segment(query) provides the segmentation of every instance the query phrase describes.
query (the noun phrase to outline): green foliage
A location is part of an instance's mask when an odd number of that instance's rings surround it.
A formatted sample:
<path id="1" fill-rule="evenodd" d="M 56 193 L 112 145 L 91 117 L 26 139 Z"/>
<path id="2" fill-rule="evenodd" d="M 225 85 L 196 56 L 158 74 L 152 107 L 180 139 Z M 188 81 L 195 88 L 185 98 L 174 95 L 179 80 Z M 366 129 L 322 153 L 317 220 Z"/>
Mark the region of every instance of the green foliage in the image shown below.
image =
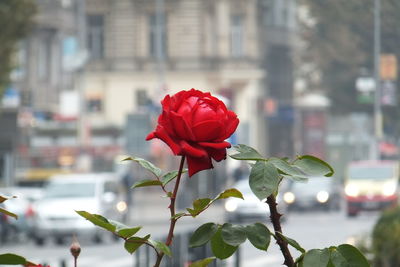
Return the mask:
<path id="1" fill-rule="evenodd" d="M 2 208 L 0 208 L 0 213 L 2 213 L 12 217 L 16 219 L 18 219 L 18 216 L 16 214 Z M 0 203 L 2 203 L 9 199 L 14 198 L 15 198 L 15 196 L 9 197 L 0 195 Z"/>
<path id="2" fill-rule="evenodd" d="M 334 171 L 332 167 L 328 164 L 322 160 L 313 156 L 309 155 L 304 155 L 302 156 L 298 156 L 296 160 L 294 161 L 293 165 L 297 167 L 301 170 L 307 175 L 312 177 L 315 176 L 324 176 L 329 177 L 333 175 Z"/>
<path id="3" fill-rule="evenodd" d="M 0 71 L 0 97 L 2 96 L 3 88 L 9 83 L 9 74 L 15 66 L 13 59 L 19 41 L 27 36 L 32 28 L 33 24 L 33 18 L 36 12 L 36 5 L 35 0 L 0 0 L 0 25 L 2 25 L 2 29 L 0 32 L 0 64 L 1 62 Z"/>
<path id="4" fill-rule="evenodd" d="M 152 173 L 158 178 L 161 176 L 162 172 L 162 170 L 154 165 L 154 164 L 144 159 L 135 157 L 129 157 L 127 158 L 126 158 L 122 161 L 134 161 L 136 162 L 146 169 Z"/>
<path id="5" fill-rule="evenodd" d="M 9 253 L 5 253 L 7 254 L 0 254 L 0 265 L 32 265 L 36 266 L 37 265 L 27 260 L 23 257 L 15 254 Z"/>
<path id="6" fill-rule="evenodd" d="M 370 266 L 368 262 L 364 256 L 360 252 L 357 248 L 348 244 L 342 244 L 337 247 L 333 247 L 322 249 L 312 249 L 303 254 L 298 267 L 368 267 Z"/>
<path id="7" fill-rule="evenodd" d="M 234 149 L 238 152 L 229 156 L 232 158 L 238 160 L 263 160 L 263 158 L 256 150 L 251 147 L 241 144 L 234 146 Z"/>
<path id="8" fill-rule="evenodd" d="M 207 258 L 194 262 L 193 263 L 188 266 L 190 267 L 206 267 L 212 262 L 215 260 L 215 257 L 211 257 Z"/>
<path id="9" fill-rule="evenodd" d="M 170 249 L 165 243 L 158 241 L 149 239 L 150 244 L 154 246 L 159 253 L 161 253 L 161 252 L 170 257 L 172 257 L 172 253 Z"/>
<path id="10" fill-rule="evenodd" d="M 384 212 L 382 214 L 375 225 L 373 229 L 372 236 L 372 250 L 374 257 L 374 266 L 386 267 L 393 266 L 400 266 L 400 256 L 399 252 L 400 248 L 400 207 L 396 207 L 398 208 L 391 209 Z"/>
<path id="11" fill-rule="evenodd" d="M 244 226 L 240 225 L 235 225 L 228 223 L 222 225 L 218 225 L 214 223 L 207 223 L 200 226 L 193 234 L 190 239 L 190 247 L 196 247 L 204 245 L 211 240 L 211 248 L 215 256 L 220 259 L 224 259 L 230 257 L 235 252 L 239 245 L 243 243 L 248 239 L 252 245 L 258 249 L 266 251 L 270 243 L 270 232 L 266 226 L 260 223 L 256 223 Z"/>
<path id="12" fill-rule="evenodd" d="M 225 199 L 231 197 L 239 198 L 243 199 L 243 196 L 241 192 L 236 189 L 232 188 L 226 190 L 213 199 L 207 198 L 197 199 L 193 201 L 193 208 L 187 208 L 187 210 L 192 217 L 196 217 L 198 215 L 210 206 L 217 200 L 221 199 Z"/>
<path id="13" fill-rule="evenodd" d="M 304 248 L 301 247 L 299 243 L 295 240 L 285 236 L 282 234 L 278 232 L 277 231 L 277 235 L 278 235 L 283 238 L 286 242 L 294 248 L 298 250 L 299 252 L 304 253 L 306 252 Z"/>
<path id="14" fill-rule="evenodd" d="M 201 246 L 207 243 L 214 235 L 218 230 L 218 226 L 214 223 L 210 222 L 202 225 L 197 229 L 196 230 L 191 237 L 189 243 L 190 247 L 196 247 Z"/>
<path id="15" fill-rule="evenodd" d="M 221 259 L 225 259 L 229 257 L 234 254 L 235 251 L 237 250 L 238 246 L 234 246 L 230 245 L 223 240 L 222 234 L 221 227 L 214 235 L 211 239 L 211 249 L 213 253 L 217 258 Z"/>
<path id="16" fill-rule="evenodd" d="M 228 244 L 232 246 L 238 246 L 246 241 L 247 237 L 247 233 L 246 232 L 245 227 L 244 227 L 240 225 L 234 225 L 230 223 L 226 223 L 222 225 L 221 230 L 222 239 Z"/>
<path id="17" fill-rule="evenodd" d="M 131 188 L 145 187 L 152 186 L 158 186 L 162 185 L 162 182 L 158 180 L 143 180 L 139 181 L 132 185 Z"/>
<path id="18" fill-rule="evenodd" d="M 140 237 L 131 237 L 126 240 L 124 244 L 124 247 L 126 251 L 131 254 L 135 252 L 141 245 L 145 244 L 148 239 L 149 239 L 150 235 L 148 235 L 142 238 Z"/>
<path id="19" fill-rule="evenodd" d="M 273 164 L 265 161 L 257 161 L 251 169 L 249 180 L 250 187 L 253 193 L 261 200 L 265 199 L 272 194 L 277 191 L 279 183 L 281 179 L 279 174 L 277 170 Z"/>
<path id="20" fill-rule="evenodd" d="M 251 244 L 258 249 L 267 251 L 268 248 L 270 243 L 271 235 L 271 234 L 268 228 L 264 225 L 260 223 L 255 223 L 251 225 L 248 225 L 245 227 L 246 235 Z"/>

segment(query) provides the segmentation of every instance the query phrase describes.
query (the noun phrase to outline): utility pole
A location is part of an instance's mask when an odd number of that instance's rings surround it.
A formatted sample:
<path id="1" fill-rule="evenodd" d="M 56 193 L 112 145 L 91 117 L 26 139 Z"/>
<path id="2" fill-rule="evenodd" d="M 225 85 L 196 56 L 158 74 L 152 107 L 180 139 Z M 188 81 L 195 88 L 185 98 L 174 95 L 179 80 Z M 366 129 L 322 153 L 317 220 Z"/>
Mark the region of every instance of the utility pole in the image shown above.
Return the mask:
<path id="1" fill-rule="evenodd" d="M 157 68 L 158 80 L 157 96 L 161 96 L 165 94 L 164 90 L 166 85 L 165 78 L 165 56 L 166 42 L 165 38 L 166 33 L 165 32 L 166 28 L 165 7 L 165 0 L 156 0 L 156 52 Z"/>
<path id="2" fill-rule="evenodd" d="M 381 101 L 380 63 L 381 45 L 381 17 L 381 0 L 374 0 L 374 56 L 374 75 L 375 85 L 374 108 L 374 146 L 373 152 L 372 159 L 376 160 L 380 160 L 379 144 L 383 137 L 382 124 L 383 118 L 382 114 Z"/>

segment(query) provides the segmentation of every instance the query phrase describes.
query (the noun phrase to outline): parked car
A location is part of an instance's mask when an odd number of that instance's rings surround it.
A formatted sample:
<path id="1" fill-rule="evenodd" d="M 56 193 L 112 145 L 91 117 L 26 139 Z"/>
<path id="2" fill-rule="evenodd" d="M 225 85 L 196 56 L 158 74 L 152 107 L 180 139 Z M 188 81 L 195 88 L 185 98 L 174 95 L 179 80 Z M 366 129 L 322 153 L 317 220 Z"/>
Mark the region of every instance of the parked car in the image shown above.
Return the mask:
<path id="1" fill-rule="evenodd" d="M 245 180 L 241 180 L 234 184 L 231 188 L 235 188 L 243 194 L 244 200 L 237 198 L 230 198 L 225 201 L 225 205 L 226 217 L 228 221 L 232 222 L 255 221 L 259 221 L 264 222 L 269 221 L 269 217 L 270 211 L 267 203 L 258 199 L 251 190 L 249 184 L 249 182 L 246 178 Z M 279 194 L 277 198 L 278 206 L 278 211 L 285 215 L 287 206 L 283 201 L 282 202 Z M 281 217 L 282 222 L 285 220 L 286 216 Z"/>
<path id="2" fill-rule="evenodd" d="M 126 209 L 126 204 L 123 200 L 119 178 L 113 174 L 109 173 L 90 173 L 88 174 L 69 174 L 57 175 L 51 178 L 44 189 L 43 197 L 33 205 L 34 220 L 33 221 L 33 238 L 36 244 L 41 245 L 48 239 L 53 238 L 58 243 L 62 243 L 66 237 L 70 237 L 75 234 L 80 238 L 90 238 L 96 242 L 103 242 L 108 233 L 93 224 L 77 214 L 74 210 L 83 210 L 92 213 L 99 214 L 103 216 L 120 222 Z"/>
<path id="3" fill-rule="evenodd" d="M 307 182 L 293 181 L 289 182 L 283 194 L 283 200 L 288 206 L 288 210 L 313 210 L 318 209 L 326 211 L 333 210 L 339 210 L 341 206 L 342 197 L 340 184 L 332 177 L 314 177 L 307 180 Z"/>

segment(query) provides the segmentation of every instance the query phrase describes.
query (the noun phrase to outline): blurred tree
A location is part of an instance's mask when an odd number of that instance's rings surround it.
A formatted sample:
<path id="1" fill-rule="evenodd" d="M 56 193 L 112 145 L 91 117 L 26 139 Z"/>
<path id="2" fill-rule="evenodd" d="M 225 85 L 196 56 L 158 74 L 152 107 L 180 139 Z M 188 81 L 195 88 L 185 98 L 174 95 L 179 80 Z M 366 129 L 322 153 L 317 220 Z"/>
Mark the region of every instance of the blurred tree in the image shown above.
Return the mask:
<path id="1" fill-rule="evenodd" d="M 355 83 L 356 78 L 360 76 L 360 69 L 367 69 L 372 76 L 373 68 L 374 0 L 361 1 L 357 0 L 342 0 L 328 1 L 302 0 L 304 9 L 301 21 L 301 31 L 304 47 L 301 62 L 307 62 L 309 66 L 304 73 L 304 77 L 309 77 L 311 89 L 325 89 L 332 101 L 332 113 L 346 113 L 352 111 L 367 111 L 372 112 L 372 105 L 361 104 L 357 103 Z M 400 0 L 381 0 L 381 53 L 394 53 L 400 60 Z M 400 109 L 398 104 L 396 107 L 384 107 L 386 125 L 394 121 L 400 114 Z M 317 72 L 318 79 L 312 79 Z M 400 129 L 396 129 L 397 135 L 400 133 Z M 400 93 L 398 91 L 397 95 L 398 101 Z"/>
<path id="2" fill-rule="evenodd" d="M 11 71 L 15 66 L 15 63 L 13 57 L 19 41 L 25 37 L 30 31 L 33 25 L 33 17 L 36 11 L 36 7 L 35 0 L 0 0 L 0 23 L 1 27 L 0 34 L 0 97 L 2 96 L 3 92 L 9 81 L 9 75 Z"/>

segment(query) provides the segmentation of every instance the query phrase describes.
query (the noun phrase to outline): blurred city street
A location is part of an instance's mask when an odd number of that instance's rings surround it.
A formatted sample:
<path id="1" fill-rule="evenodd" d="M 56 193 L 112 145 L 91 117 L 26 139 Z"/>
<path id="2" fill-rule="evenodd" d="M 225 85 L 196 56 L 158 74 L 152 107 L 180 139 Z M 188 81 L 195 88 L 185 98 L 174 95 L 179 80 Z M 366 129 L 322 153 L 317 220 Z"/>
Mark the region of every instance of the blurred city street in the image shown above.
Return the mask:
<path id="1" fill-rule="evenodd" d="M 285 215 L 286 219 L 282 226 L 285 235 L 298 241 L 305 249 L 322 248 L 345 243 L 360 235 L 369 234 L 379 214 L 375 212 L 362 213 L 358 218 L 347 218 L 343 210 L 341 211 L 303 211 L 291 212 Z M 167 199 L 163 198 L 158 190 L 139 189 L 135 191 L 131 226 L 142 225 L 143 229 L 138 233 L 144 234 L 151 233 L 154 239 L 161 240 L 168 227 L 168 218 Z M 80 267 L 106 267 L 110 266 L 117 267 L 136 267 L 136 255 L 130 255 L 123 248 L 123 243 L 119 241 L 115 242 L 110 239 L 103 244 L 95 244 L 87 240 L 80 240 L 82 251 L 78 262 Z M 72 258 L 69 251 L 69 241 L 62 245 L 55 245 L 50 241 L 41 248 L 29 241 L 21 243 L 9 244 L 0 248 L 0 253 L 12 252 L 23 255 L 33 261 L 47 263 L 54 267 L 59 267 L 63 261 L 68 267 L 72 267 Z M 275 267 L 282 266 L 283 259 L 278 247 L 272 239 L 268 252 L 257 250 L 247 242 L 240 249 L 240 257 L 241 267 L 262 267 L 266 266 Z M 224 222 L 224 211 L 222 205 L 217 205 L 195 218 L 183 218 L 177 225 L 177 234 L 189 232 L 206 222 Z M 226 266 L 233 267 L 236 259 L 235 254 L 226 261 Z M 292 249 L 293 255 L 298 256 L 297 252 Z M 272 226 L 268 221 L 267 226 L 272 230 Z M 151 250 L 149 259 L 154 259 Z M 144 249 L 141 253 L 143 257 Z"/>

